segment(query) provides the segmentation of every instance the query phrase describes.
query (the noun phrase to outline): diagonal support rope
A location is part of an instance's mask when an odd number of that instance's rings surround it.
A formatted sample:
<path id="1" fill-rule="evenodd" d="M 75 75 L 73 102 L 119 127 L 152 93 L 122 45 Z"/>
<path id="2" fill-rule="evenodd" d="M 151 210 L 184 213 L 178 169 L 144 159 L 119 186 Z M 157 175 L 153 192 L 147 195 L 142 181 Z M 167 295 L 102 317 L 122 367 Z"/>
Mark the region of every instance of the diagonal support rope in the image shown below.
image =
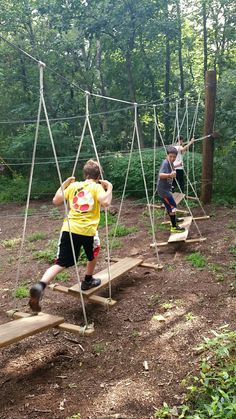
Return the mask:
<path id="1" fill-rule="evenodd" d="M 23 227 L 22 237 L 18 258 L 18 262 L 16 275 L 15 288 L 15 290 L 19 282 L 20 272 L 21 266 L 21 262 L 23 251 L 25 241 L 26 231 L 28 216 L 29 206 L 31 193 L 33 177 L 35 164 L 35 161 L 37 145 L 39 130 L 40 121 L 40 117 L 42 109 L 42 100 L 40 95 L 39 104 L 37 118 L 37 122 L 36 127 L 34 143 L 32 157 L 30 173 L 28 189 L 26 205 L 24 218 Z M 40 81 L 42 76 L 40 73 Z M 15 298 L 16 301 L 16 295 L 14 298 Z"/>

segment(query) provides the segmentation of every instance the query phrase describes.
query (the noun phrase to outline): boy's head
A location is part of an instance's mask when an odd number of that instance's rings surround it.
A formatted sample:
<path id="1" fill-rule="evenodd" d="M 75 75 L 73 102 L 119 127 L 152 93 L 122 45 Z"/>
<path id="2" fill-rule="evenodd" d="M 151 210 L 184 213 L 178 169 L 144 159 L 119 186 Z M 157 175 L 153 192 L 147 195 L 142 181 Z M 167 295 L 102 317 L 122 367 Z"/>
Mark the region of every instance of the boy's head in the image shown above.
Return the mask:
<path id="1" fill-rule="evenodd" d="M 98 162 L 91 159 L 86 162 L 83 169 L 84 178 L 86 179 L 90 179 L 97 180 L 101 177 L 102 169 Z"/>
<path id="2" fill-rule="evenodd" d="M 176 143 L 179 143 L 177 144 L 182 145 L 184 141 L 184 140 L 183 136 L 179 135 L 181 136 L 177 136 L 176 139 Z"/>
<path id="3" fill-rule="evenodd" d="M 167 160 L 172 163 L 175 161 L 178 153 L 176 148 L 172 146 L 168 146 L 170 147 L 167 147 Z"/>

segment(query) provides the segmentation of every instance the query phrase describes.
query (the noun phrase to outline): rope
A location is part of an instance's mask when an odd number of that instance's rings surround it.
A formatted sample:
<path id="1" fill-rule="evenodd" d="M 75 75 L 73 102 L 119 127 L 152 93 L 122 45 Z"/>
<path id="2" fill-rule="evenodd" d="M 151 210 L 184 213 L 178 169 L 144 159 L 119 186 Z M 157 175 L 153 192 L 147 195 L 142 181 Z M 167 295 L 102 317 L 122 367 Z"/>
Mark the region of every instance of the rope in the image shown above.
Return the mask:
<path id="1" fill-rule="evenodd" d="M 187 201 L 184 196 L 184 201 L 187 208 L 189 212 L 193 219 L 193 221 L 198 232 L 201 238 L 202 238 L 202 235 L 198 226 L 195 219 L 194 220 L 193 214 L 189 206 Z M 155 122 L 157 125 L 157 129 L 161 139 L 163 146 L 167 152 L 164 142 L 164 141 L 159 128 L 159 124 L 158 126 L 156 115 L 155 117 Z M 176 183 L 180 191 L 181 191 L 181 189 L 179 183 L 176 178 Z"/>
<path id="2" fill-rule="evenodd" d="M 76 274 L 78 282 L 82 308 L 84 319 L 86 327 L 88 326 L 88 322 L 86 312 L 83 296 L 83 294 L 81 288 L 81 283 L 78 269 L 73 240 L 71 231 L 70 227 L 70 223 L 68 215 L 68 210 L 65 198 L 62 180 L 56 152 L 54 141 L 48 117 L 47 110 L 44 98 L 43 83 L 43 73 L 45 66 L 44 62 L 39 64 L 40 72 L 40 95 L 42 103 L 47 124 L 50 139 L 55 160 L 56 164 L 57 171 L 60 184 L 62 193 L 65 212 L 67 221 L 72 251 Z"/>
<path id="3" fill-rule="evenodd" d="M 104 208 L 105 214 L 105 221 L 106 237 L 107 255 L 108 265 L 107 263 L 108 271 L 109 292 L 109 297 L 110 301 L 112 299 L 111 284 L 110 260 L 110 251 L 109 242 L 108 221 L 108 215 L 107 208 Z M 94 137 L 90 122 L 89 115 L 89 92 L 86 92 L 86 119 L 89 130 L 97 161 L 98 161 L 100 168 L 101 179 L 104 180 L 103 175 L 101 168 L 100 161 L 98 154 Z"/>
<path id="4" fill-rule="evenodd" d="M 192 135 L 193 139 L 194 137 L 196 127 L 198 112 L 200 100 L 200 92 L 198 96 L 198 101 L 196 106 L 195 117 L 193 128 Z M 195 152 L 195 147 L 193 142 L 192 155 L 192 165 L 193 181 L 194 185 L 196 185 L 195 168 L 195 162 L 194 158 Z"/>
<path id="5" fill-rule="evenodd" d="M 157 135 L 157 131 L 155 123 L 154 125 L 154 145 L 153 150 L 154 148 L 153 166 L 153 193 L 151 201 L 155 206 L 155 202 L 156 184 L 156 153 Z M 152 209 L 153 211 L 153 215 L 152 213 L 153 219 L 153 225 L 155 221 L 155 209 L 154 205 Z M 155 110 L 155 106 L 154 104 L 154 108 Z"/>
<path id="6" fill-rule="evenodd" d="M 42 100 L 40 95 L 39 103 L 37 121 L 35 134 L 34 145 L 33 149 L 31 166 L 29 182 L 28 189 L 26 205 L 24 218 L 23 227 L 22 238 L 19 252 L 17 270 L 16 274 L 15 289 L 16 290 L 19 281 L 21 264 L 21 260 L 23 252 L 23 249 L 25 241 L 26 230 L 27 224 L 27 220 L 29 207 L 30 199 L 32 184 L 34 169 L 35 160 L 37 145 L 39 131 L 40 117 L 42 109 Z M 42 75 L 40 72 L 40 84 L 41 82 Z M 14 297 L 16 302 L 16 294 Z"/>
<path id="7" fill-rule="evenodd" d="M 113 250 L 114 241 L 116 236 L 117 229 L 120 221 L 121 211 L 122 211 L 123 203 L 125 195 L 127 185 L 131 162 L 133 149 L 134 145 L 135 133 L 135 127 L 134 125 L 132 138 L 131 145 L 129 155 L 128 165 L 127 168 L 124 185 L 121 199 L 118 213 L 117 220 L 115 226 L 114 232 L 111 245 L 111 249 Z"/>
<path id="8" fill-rule="evenodd" d="M 186 111 L 186 135 L 187 143 L 188 143 L 190 139 L 189 136 L 189 126 L 188 109 L 188 97 L 186 97 L 186 105 L 185 103 Z M 188 151 L 187 156 L 187 173 L 189 176 L 190 159 L 190 155 Z M 189 184 L 187 181 L 187 199 L 188 201 L 189 191 Z"/>
<path id="9" fill-rule="evenodd" d="M 142 171 L 143 179 L 145 190 L 148 209 L 150 220 L 152 231 L 152 237 L 155 249 L 156 256 L 158 263 L 159 264 L 160 264 L 160 260 L 157 246 L 156 241 L 154 223 L 152 217 L 151 209 L 150 204 L 147 187 L 145 174 L 142 156 L 142 154 L 140 142 L 140 138 L 138 125 L 138 121 L 137 104 L 135 104 L 135 123 L 134 123 L 136 131 L 136 134 L 138 146 L 140 158 L 141 167 Z"/>

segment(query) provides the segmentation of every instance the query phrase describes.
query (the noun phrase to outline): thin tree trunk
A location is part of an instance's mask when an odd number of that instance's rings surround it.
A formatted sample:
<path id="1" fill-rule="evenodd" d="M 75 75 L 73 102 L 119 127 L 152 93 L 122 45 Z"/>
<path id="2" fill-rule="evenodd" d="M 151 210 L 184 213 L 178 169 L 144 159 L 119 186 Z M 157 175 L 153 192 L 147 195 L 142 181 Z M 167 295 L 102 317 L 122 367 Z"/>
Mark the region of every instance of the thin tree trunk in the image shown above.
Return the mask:
<path id="1" fill-rule="evenodd" d="M 205 75 L 207 70 L 208 64 L 208 56 L 207 39 L 207 21 L 206 6 L 206 2 L 207 1 L 203 0 L 202 5 L 203 24 L 203 38 L 204 56 L 204 81 L 205 79 Z"/>
<path id="2" fill-rule="evenodd" d="M 135 104 L 136 102 L 136 92 L 135 87 L 132 70 L 132 63 L 130 50 L 128 50 L 127 49 L 125 59 L 126 57 L 126 65 L 128 77 L 128 81 L 131 99 Z M 140 140 L 140 144 L 141 148 L 144 148 L 144 144 L 142 130 L 139 114 L 138 116 L 137 123 L 139 132 Z"/>
<path id="3" fill-rule="evenodd" d="M 168 1 L 166 2 L 165 15 L 165 29 L 166 27 L 165 34 L 166 43 L 165 56 L 165 75 L 166 73 L 165 82 L 165 104 L 164 108 L 165 112 L 164 120 L 165 128 L 165 139 L 168 141 L 170 133 L 169 110 L 170 111 L 169 97 L 170 89 L 170 72 L 171 56 L 170 43 L 170 39 L 168 29 Z"/>
<path id="4" fill-rule="evenodd" d="M 178 30 L 178 55 L 179 61 L 180 81 L 180 96 L 181 100 L 180 105 L 182 107 L 184 107 L 184 73 L 183 69 L 182 52 L 182 38 L 181 19 L 181 12 L 179 0 L 176 1 L 177 10 Z"/>

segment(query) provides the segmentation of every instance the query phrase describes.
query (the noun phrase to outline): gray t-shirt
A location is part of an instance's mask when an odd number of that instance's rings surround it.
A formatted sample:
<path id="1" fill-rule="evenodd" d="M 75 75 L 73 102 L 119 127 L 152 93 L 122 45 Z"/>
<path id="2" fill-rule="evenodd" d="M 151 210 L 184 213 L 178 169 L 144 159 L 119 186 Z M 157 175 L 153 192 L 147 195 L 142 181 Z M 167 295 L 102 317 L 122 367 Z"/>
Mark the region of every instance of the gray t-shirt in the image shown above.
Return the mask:
<path id="1" fill-rule="evenodd" d="M 172 189 L 172 185 L 173 179 L 170 178 L 166 179 L 160 179 L 160 174 L 163 173 L 170 173 L 174 170 L 173 165 L 174 164 L 170 163 L 166 158 L 162 163 L 160 167 L 159 173 L 157 181 L 157 191 L 160 197 L 161 196 L 162 197 L 170 194 Z"/>

